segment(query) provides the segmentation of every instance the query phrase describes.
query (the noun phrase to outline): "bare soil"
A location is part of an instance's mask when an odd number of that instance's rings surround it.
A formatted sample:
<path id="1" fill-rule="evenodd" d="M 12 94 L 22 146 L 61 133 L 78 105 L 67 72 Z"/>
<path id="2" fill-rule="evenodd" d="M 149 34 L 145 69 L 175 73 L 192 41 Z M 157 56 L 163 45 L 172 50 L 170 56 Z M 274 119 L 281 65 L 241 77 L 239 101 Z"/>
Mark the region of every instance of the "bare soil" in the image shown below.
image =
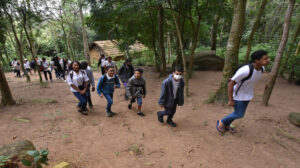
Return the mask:
<path id="1" fill-rule="evenodd" d="M 124 87 L 115 91 L 112 110 L 118 114 L 111 118 L 105 116 L 106 100 L 93 92 L 92 97 L 94 108 L 90 110 L 88 116 L 84 116 L 77 112 L 75 107 L 78 101 L 73 95 L 65 82 L 57 80 L 48 83 L 48 87 L 40 87 L 37 74 L 31 76 L 33 83 L 27 83 L 25 78 L 15 78 L 12 73 L 6 73 L 13 96 L 19 102 L 16 106 L 0 109 L 0 145 L 7 144 L 19 139 L 27 139 L 33 142 L 38 149 L 45 148 L 49 149 L 50 168 L 63 161 L 69 162 L 75 168 L 176 168 L 180 167 L 191 168 L 211 168 L 222 167 L 227 168 L 231 167 L 238 168 L 298 168 L 300 163 L 300 128 L 291 124 L 287 119 L 289 112 L 300 112 L 300 86 L 291 85 L 284 79 L 278 79 L 268 107 L 262 106 L 261 102 L 264 86 L 267 81 L 265 74 L 255 88 L 255 97 L 249 105 L 245 117 L 233 123 L 239 133 L 232 135 L 228 132 L 223 136 L 219 135 L 215 128 L 217 120 L 232 112 L 233 108 L 203 103 L 218 87 L 223 73 L 210 71 L 204 72 L 195 72 L 194 77 L 190 81 L 190 97 L 186 98 L 184 106 L 178 108 L 174 121 L 178 124 L 178 128 L 172 128 L 168 125 L 159 123 L 156 114 L 160 109 L 157 103 L 163 78 L 158 78 L 158 74 L 154 72 L 149 68 L 145 68 L 145 75 L 147 82 L 148 95 L 144 100 L 142 109 L 146 116 L 142 117 L 136 115 L 137 108 L 135 103 L 133 110 L 127 110 L 127 101 L 124 101 Z M 100 73 L 94 71 L 95 79 L 99 79 Z"/>

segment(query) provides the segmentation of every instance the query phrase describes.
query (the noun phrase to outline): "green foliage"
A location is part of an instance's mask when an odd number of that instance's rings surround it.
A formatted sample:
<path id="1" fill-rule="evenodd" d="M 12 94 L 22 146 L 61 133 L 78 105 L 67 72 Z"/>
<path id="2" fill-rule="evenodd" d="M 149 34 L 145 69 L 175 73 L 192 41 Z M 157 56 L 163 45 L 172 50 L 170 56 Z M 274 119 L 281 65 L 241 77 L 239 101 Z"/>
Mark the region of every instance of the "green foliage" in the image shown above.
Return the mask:
<path id="1" fill-rule="evenodd" d="M 0 167 L 4 166 L 6 163 L 11 161 L 10 157 L 6 156 L 0 156 Z"/>
<path id="2" fill-rule="evenodd" d="M 49 151 L 47 149 L 43 149 L 39 151 L 33 150 L 27 152 L 27 153 L 29 157 L 30 158 L 25 158 L 21 160 L 22 164 L 26 166 L 30 166 L 34 165 L 35 168 L 42 168 L 42 165 L 48 165 L 47 160 L 48 162 L 48 157 Z"/>

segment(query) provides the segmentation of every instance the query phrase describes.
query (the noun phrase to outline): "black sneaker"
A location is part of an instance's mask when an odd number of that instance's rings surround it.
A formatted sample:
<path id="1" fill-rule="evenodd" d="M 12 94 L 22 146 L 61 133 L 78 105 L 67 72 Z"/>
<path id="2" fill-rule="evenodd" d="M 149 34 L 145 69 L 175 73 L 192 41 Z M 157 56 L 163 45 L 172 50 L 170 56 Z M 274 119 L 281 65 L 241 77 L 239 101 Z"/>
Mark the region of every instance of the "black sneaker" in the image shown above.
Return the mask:
<path id="1" fill-rule="evenodd" d="M 163 117 L 159 115 L 159 112 L 157 112 L 158 121 L 162 123 L 164 123 L 164 121 Z"/>
<path id="2" fill-rule="evenodd" d="M 111 112 L 106 110 L 106 116 L 108 117 L 112 117 L 112 113 Z"/>
<path id="3" fill-rule="evenodd" d="M 145 114 L 141 112 L 138 112 L 137 115 L 142 116 L 142 117 L 146 115 Z"/>
<path id="4" fill-rule="evenodd" d="M 89 108 L 93 108 L 93 105 L 91 104 L 89 104 Z"/>
<path id="5" fill-rule="evenodd" d="M 168 124 L 173 127 L 176 127 L 177 126 L 176 123 L 175 124 L 172 120 L 168 120 L 167 123 Z"/>
<path id="6" fill-rule="evenodd" d="M 130 110 L 132 108 L 132 104 L 128 104 L 128 109 Z"/>

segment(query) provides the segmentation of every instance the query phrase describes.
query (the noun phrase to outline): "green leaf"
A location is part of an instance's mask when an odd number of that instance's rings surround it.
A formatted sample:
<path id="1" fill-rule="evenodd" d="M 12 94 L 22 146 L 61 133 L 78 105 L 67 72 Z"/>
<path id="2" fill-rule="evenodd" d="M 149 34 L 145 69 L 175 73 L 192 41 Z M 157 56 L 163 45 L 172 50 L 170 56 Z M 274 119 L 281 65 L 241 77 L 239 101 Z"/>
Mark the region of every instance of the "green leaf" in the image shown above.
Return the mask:
<path id="1" fill-rule="evenodd" d="M 21 163 L 26 166 L 31 166 L 32 165 L 31 161 L 23 159 L 22 158 Z"/>
<path id="2" fill-rule="evenodd" d="M 0 166 L 4 166 L 5 164 L 0 162 Z"/>
<path id="3" fill-rule="evenodd" d="M 47 156 L 49 153 L 50 152 L 46 149 L 41 150 L 39 151 L 40 155 L 45 156 Z"/>
<path id="4" fill-rule="evenodd" d="M 37 166 L 37 168 L 42 168 L 41 164 L 38 163 Z"/>
<path id="5" fill-rule="evenodd" d="M 34 164 L 36 164 L 41 158 L 41 156 L 38 156 L 34 157 Z"/>
<path id="6" fill-rule="evenodd" d="M 27 151 L 27 154 L 34 157 L 39 156 L 39 152 L 34 150 L 29 150 L 31 151 Z"/>

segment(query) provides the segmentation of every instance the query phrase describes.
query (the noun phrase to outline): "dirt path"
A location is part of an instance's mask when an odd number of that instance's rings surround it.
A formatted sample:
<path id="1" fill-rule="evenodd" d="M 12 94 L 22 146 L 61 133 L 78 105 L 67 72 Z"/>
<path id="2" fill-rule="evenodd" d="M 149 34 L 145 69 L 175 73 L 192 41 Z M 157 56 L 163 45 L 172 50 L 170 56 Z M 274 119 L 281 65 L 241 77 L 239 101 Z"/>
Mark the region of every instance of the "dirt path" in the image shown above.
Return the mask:
<path id="1" fill-rule="evenodd" d="M 115 117 L 109 118 L 105 116 L 104 109 L 106 105 L 106 100 L 101 98 L 94 92 L 92 96 L 94 107 L 87 116 L 83 116 L 76 112 L 75 107 L 77 100 L 71 93 L 66 83 L 56 80 L 45 88 L 41 88 L 37 83 L 37 75 L 34 76 L 34 83 L 26 83 L 24 78 L 20 79 L 14 78 L 11 73 L 6 74 L 14 97 L 20 104 L 11 108 L 0 109 L 0 145 L 12 142 L 15 135 L 19 139 L 27 139 L 32 141 L 37 148 L 49 148 L 50 167 L 62 161 L 66 161 L 79 168 L 139 168 L 143 167 L 168 168 L 176 168 L 180 167 L 191 168 L 214 168 L 218 167 L 251 168 L 255 167 L 260 168 L 298 168 L 300 163 L 300 144 L 281 135 L 276 127 L 300 139 L 300 128 L 293 126 L 287 121 L 288 112 L 300 112 L 300 86 L 291 85 L 279 78 L 270 101 L 271 105 L 267 107 L 261 106 L 262 93 L 266 80 L 262 79 L 257 86 L 254 100 L 250 103 L 244 119 L 235 122 L 239 133 L 234 135 L 228 134 L 220 136 L 215 129 L 216 120 L 231 112 L 231 108 L 207 104 L 203 104 L 204 100 L 208 98 L 209 94 L 217 89 L 221 78 L 221 72 L 196 72 L 194 77 L 190 82 L 191 97 L 187 98 L 184 107 L 179 107 L 174 119 L 178 125 L 177 129 L 157 122 L 156 113 L 159 109 L 157 102 L 160 92 L 162 78 L 155 78 L 159 75 L 147 68 L 145 74 L 147 81 L 148 94 L 143 103 L 143 111 L 147 116 L 143 118 L 138 116 L 134 112 L 127 109 L 127 101 L 123 101 L 124 88 L 116 90 L 112 110 L 118 113 Z M 59 103 L 45 104 L 37 99 L 53 99 Z M 15 121 L 14 117 L 21 117 L 29 119 L 30 123 Z M 99 80 L 99 73 L 95 72 L 95 78 Z M 140 155 L 133 154 L 140 151 Z M 136 104 L 133 110 L 137 109 Z"/>

